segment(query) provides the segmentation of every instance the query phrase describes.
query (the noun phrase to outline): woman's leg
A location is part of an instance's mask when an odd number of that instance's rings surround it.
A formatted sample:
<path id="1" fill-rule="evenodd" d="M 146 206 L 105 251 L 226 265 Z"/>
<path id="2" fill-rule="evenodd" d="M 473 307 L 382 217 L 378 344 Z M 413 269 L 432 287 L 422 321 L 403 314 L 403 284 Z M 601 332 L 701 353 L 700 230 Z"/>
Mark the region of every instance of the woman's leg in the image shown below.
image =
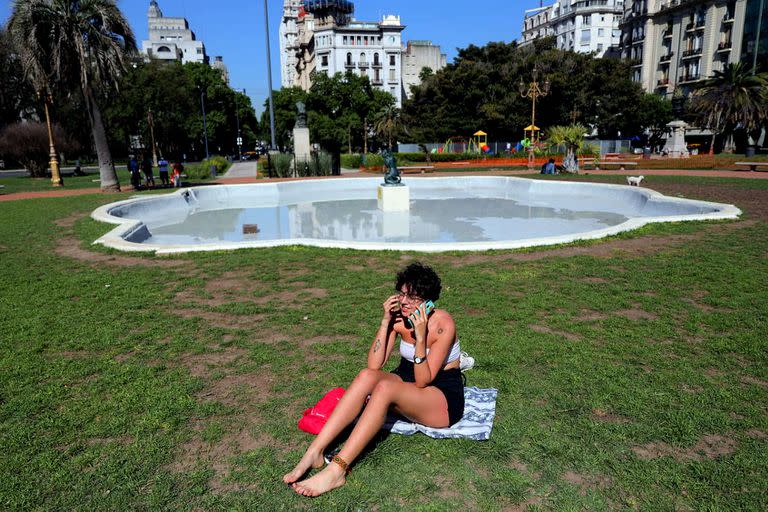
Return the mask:
<path id="1" fill-rule="evenodd" d="M 378 370 L 365 369 L 361 371 L 349 386 L 320 432 L 307 449 L 304 455 L 294 469 L 283 477 L 284 482 L 290 484 L 295 482 L 305 474 L 309 469 L 321 467 L 324 463 L 323 456 L 323 451 L 360 413 L 366 400 L 380 381 L 393 381 L 402 382 L 398 376 Z"/>
<path id="2" fill-rule="evenodd" d="M 388 410 L 393 406 L 398 412 L 419 423 L 437 428 L 449 426 L 447 402 L 443 393 L 435 387 L 418 388 L 414 384 L 386 379 L 378 382 L 372 392 L 371 397 L 364 411 L 338 455 L 342 460 L 351 465 L 382 427 Z M 319 473 L 306 480 L 294 484 L 294 489 L 300 494 L 307 496 L 317 496 L 345 484 L 345 471 L 339 464 L 331 463 Z"/>

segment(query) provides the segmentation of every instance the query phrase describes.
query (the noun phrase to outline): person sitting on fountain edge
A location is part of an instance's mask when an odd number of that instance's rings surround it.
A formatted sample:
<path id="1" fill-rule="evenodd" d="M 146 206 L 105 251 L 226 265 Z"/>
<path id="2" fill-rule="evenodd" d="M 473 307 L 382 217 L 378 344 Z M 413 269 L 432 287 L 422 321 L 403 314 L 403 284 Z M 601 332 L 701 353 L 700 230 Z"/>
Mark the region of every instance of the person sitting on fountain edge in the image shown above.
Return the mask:
<path id="1" fill-rule="evenodd" d="M 448 427 L 461 420 L 464 410 L 464 384 L 460 369 L 460 347 L 453 318 L 445 310 L 437 309 L 427 314 L 426 301 L 437 301 L 441 291 L 441 280 L 433 269 L 420 263 L 412 263 L 398 273 L 395 280 L 396 292 L 384 301 L 381 323 L 368 352 L 367 367 L 360 371 L 350 385 L 320 432 L 292 471 L 283 476 L 283 480 L 298 493 L 305 496 L 318 496 L 344 484 L 351 465 L 380 430 L 389 412 L 394 412 L 423 425 L 436 428 Z M 357 422 L 339 453 L 323 470 L 307 479 L 300 480 L 308 471 L 322 467 L 324 463 L 324 452 L 331 442 L 357 418 Z M 382 370 L 393 351 L 398 335 L 401 359 L 398 367 L 389 374 Z"/>

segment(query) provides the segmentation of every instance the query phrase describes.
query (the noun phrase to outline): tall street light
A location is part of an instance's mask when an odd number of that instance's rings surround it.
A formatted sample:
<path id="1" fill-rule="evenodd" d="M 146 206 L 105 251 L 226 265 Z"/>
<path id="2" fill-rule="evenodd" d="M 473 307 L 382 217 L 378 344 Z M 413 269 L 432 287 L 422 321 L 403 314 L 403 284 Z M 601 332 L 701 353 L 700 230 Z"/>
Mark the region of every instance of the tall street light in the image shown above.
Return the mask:
<path id="1" fill-rule="evenodd" d="M 271 57 L 269 29 L 269 24 L 267 0 L 264 0 L 264 15 L 266 27 L 266 50 L 267 56 L 268 76 L 269 98 L 270 129 L 271 131 L 271 144 L 270 149 L 275 150 L 276 148 L 275 126 L 274 117 L 273 94 L 272 78 Z"/>
<path id="2" fill-rule="evenodd" d="M 519 91 L 522 97 L 527 98 L 531 98 L 532 102 L 531 124 L 528 128 L 531 132 L 531 143 L 529 146 L 529 168 L 533 168 L 534 156 L 534 144 L 538 141 L 537 132 L 541 131 L 535 126 L 536 104 L 537 98 L 549 95 L 551 85 L 548 79 L 541 83 L 538 80 L 538 69 L 534 67 L 532 80 L 529 84 L 524 83 L 521 76 L 519 86 Z"/>
<path id="3" fill-rule="evenodd" d="M 205 147 L 206 160 L 210 159 L 209 158 L 209 154 L 208 135 L 207 130 L 206 115 L 204 97 L 204 90 L 202 86 L 197 86 L 200 91 L 200 97 L 202 113 L 203 128 Z"/>
<path id="4" fill-rule="evenodd" d="M 238 93 L 242 92 L 244 96 L 246 93 L 246 89 L 233 89 L 236 93 L 235 98 L 235 113 L 236 119 L 237 137 L 236 141 L 238 149 L 238 160 L 242 160 L 242 145 L 243 141 L 241 133 L 239 115 L 239 108 Z"/>
<path id="5" fill-rule="evenodd" d="M 63 186 L 63 181 L 61 177 L 57 156 L 57 154 L 54 143 L 52 125 L 49 110 L 49 104 L 52 104 L 53 99 L 50 93 L 39 91 L 37 93 L 38 99 L 42 99 L 44 103 L 44 109 L 46 120 L 49 142 L 49 155 L 50 159 L 49 163 L 51 171 L 51 181 L 54 187 L 58 187 Z"/>

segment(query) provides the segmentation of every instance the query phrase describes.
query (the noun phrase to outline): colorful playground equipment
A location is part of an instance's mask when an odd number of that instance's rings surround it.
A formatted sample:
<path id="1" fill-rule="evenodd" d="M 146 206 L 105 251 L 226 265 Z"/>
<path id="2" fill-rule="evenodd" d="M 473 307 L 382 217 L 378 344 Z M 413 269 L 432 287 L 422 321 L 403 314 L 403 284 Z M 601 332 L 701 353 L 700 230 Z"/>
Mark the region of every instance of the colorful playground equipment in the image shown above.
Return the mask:
<path id="1" fill-rule="evenodd" d="M 478 130 L 469 140 L 462 136 L 453 136 L 448 139 L 442 147 L 432 152 L 441 153 L 450 153 L 454 152 L 459 153 L 491 153 L 491 150 L 487 143 L 487 133 Z M 455 151 L 457 145 L 461 150 Z"/>

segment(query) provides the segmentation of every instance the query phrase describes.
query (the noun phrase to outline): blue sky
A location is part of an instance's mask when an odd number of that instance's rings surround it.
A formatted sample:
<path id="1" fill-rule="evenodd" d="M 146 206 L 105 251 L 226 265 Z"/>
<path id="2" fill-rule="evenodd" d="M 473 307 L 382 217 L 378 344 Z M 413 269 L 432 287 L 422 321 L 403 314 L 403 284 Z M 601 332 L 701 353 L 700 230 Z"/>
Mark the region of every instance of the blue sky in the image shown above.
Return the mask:
<path id="1" fill-rule="evenodd" d="M 404 39 L 428 39 L 441 46 L 450 60 L 456 55 L 456 48 L 466 47 L 470 44 L 482 45 L 490 41 L 512 41 L 519 38 L 524 10 L 539 6 L 539 0 L 487 0 L 476 5 L 472 2 L 449 0 L 391 0 L 384 2 L 357 0 L 355 16 L 358 20 L 371 21 L 379 20 L 383 14 L 398 14 L 405 26 Z M 262 0 L 157 0 L 165 16 L 184 16 L 199 39 L 203 40 L 209 56 L 222 55 L 229 68 L 231 87 L 245 89 L 259 112 L 268 92 L 265 50 L 265 30 Z M 130 22 L 139 43 L 147 37 L 146 15 L 150 0 L 119 0 L 118 4 Z M 283 0 L 268 0 L 274 89 L 280 88 L 278 31 L 282 10 Z M 0 0 L 0 20 L 5 23 L 11 12 L 13 0 Z"/>

